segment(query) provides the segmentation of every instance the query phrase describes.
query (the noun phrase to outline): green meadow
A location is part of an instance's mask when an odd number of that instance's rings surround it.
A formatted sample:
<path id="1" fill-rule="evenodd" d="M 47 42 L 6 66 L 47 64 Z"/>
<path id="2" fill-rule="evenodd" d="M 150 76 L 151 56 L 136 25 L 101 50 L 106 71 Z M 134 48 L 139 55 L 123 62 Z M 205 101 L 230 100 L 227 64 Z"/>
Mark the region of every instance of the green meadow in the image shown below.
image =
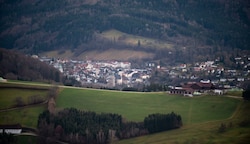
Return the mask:
<path id="1" fill-rule="evenodd" d="M 126 120 L 131 121 L 143 121 L 146 116 L 153 113 L 167 113 L 174 112 L 181 115 L 184 123 L 184 125 L 189 124 L 218 120 L 229 118 L 237 107 L 240 101 L 235 99 L 231 98 L 216 96 L 207 96 L 195 97 L 191 98 L 187 97 L 172 95 L 163 92 L 159 93 L 153 93 L 121 92 L 113 91 L 81 89 L 75 89 L 65 88 L 59 95 L 56 101 L 56 105 L 58 109 L 72 107 L 83 110 L 89 111 L 93 111 L 101 113 L 114 113 L 121 114 Z"/>
<path id="2" fill-rule="evenodd" d="M 13 110 L 4 112 L 0 112 L 0 124 L 14 124 L 18 123 L 22 125 L 23 126 L 35 128 L 37 127 L 38 115 L 43 112 L 47 108 L 44 106 L 34 106 L 36 107 L 22 108 L 21 108 L 17 110 Z"/>
<path id="3" fill-rule="evenodd" d="M 44 88 L 44 87 L 29 85 L 31 84 L 22 84 L 4 83 L 0 83 L 0 110 L 3 110 L 15 107 L 16 103 L 16 97 L 20 97 L 24 103 L 24 104 L 28 104 L 29 102 L 29 98 L 32 96 L 36 96 L 45 100 L 47 97 L 48 90 L 40 90 L 36 88 Z M 22 108 L 13 109 L 13 110 L 4 111 L 0 111 L 0 124 L 14 124 L 19 123 L 23 126 L 31 127 L 36 128 L 37 124 L 38 116 L 41 113 L 46 109 L 44 105 L 37 105 L 39 106 L 34 106 Z"/>
<path id="4" fill-rule="evenodd" d="M 179 129 L 164 132 L 115 142 L 116 143 L 125 144 L 133 144 L 142 143 L 147 144 L 151 143 L 162 144 L 166 143 L 175 144 L 186 143 L 184 144 L 215 143 L 248 143 L 250 139 L 250 114 L 249 116 L 250 103 L 239 99 L 222 96 L 200 96 L 192 98 L 168 94 L 163 92 L 150 93 L 134 92 L 127 92 L 76 88 L 64 87 L 57 97 L 56 102 L 57 109 L 60 109 L 72 107 L 87 111 L 94 111 L 100 113 L 115 113 L 120 114 L 128 121 L 142 121 L 148 115 L 154 113 L 167 113 L 174 112 L 181 115 L 183 120 L 183 127 Z M 21 108 L 4 112 L 0 112 L 0 124 L 8 124 L 19 123 L 24 126 L 36 128 L 39 114 L 46 110 L 46 104 L 43 105 L 33 106 L 25 108 Z M 4 88 L 0 89 L 0 108 L 3 109 L 8 108 L 14 105 L 14 100 L 17 96 L 21 96 L 25 101 L 29 95 L 37 95 L 46 96 L 47 92 L 46 90 L 32 90 L 31 87 L 37 88 L 40 85 L 34 85 L 29 83 L 15 84 L 11 83 L 15 88 Z M 218 129 L 222 123 L 226 125 L 226 130 L 222 133 L 218 133 Z M 240 96 L 240 92 L 231 92 L 230 95 L 235 95 Z M 241 122 L 247 122 L 246 126 L 240 126 Z M 28 87 L 29 89 L 18 88 L 16 87 L 22 85 L 21 87 Z M 33 141 L 29 139 L 24 138 L 24 140 Z"/>
<path id="5" fill-rule="evenodd" d="M 178 129 L 150 135 L 123 140 L 116 143 L 121 144 L 152 144 L 150 143 L 159 144 L 204 144 L 202 143 L 211 144 L 225 144 L 223 143 L 232 144 L 248 144 L 250 141 L 250 114 L 249 116 L 250 102 L 248 101 L 241 101 L 233 115 L 230 118 L 221 120 L 212 121 L 208 122 L 185 125 L 182 128 Z M 217 132 L 222 123 L 226 125 L 225 132 Z M 242 123 L 246 123 L 243 125 L 242 127 Z"/>
<path id="6" fill-rule="evenodd" d="M 24 103 L 27 104 L 29 101 L 29 97 L 34 96 L 41 97 L 39 98 L 45 99 L 47 95 L 48 92 L 45 90 L 35 90 L 29 89 L 11 88 L 0 88 L 0 109 L 4 109 L 13 107 L 16 103 L 16 99 L 17 97 L 21 97 Z"/>
<path id="7" fill-rule="evenodd" d="M 77 89 L 65 88 L 59 95 L 56 101 L 58 109 L 73 107 L 83 110 L 90 111 L 121 114 L 127 121 L 142 121 L 148 114 L 157 113 L 168 113 L 173 111 L 176 113 L 181 115 L 183 120 L 183 127 L 179 129 L 129 139 L 114 142 L 114 143 L 125 144 L 152 144 L 150 143 L 159 144 L 189 144 L 212 143 L 249 143 L 250 137 L 250 115 L 248 115 L 250 107 L 250 102 L 245 102 L 240 99 L 232 98 L 224 96 L 201 96 L 192 98 L 174 95 L 170 95 L 166 93 L 151 93 L 123 92 L 86 89 Z M 226 125 L 225 131 L 221 133 L 217 132 L 222 123 Z M 238 126 L 243 122 L 247 121 L 247 125 L 243 126 Z"/>
<path id="8" fill-rule="evenodd" d="M 140 41 L 140 45 L 143 46 L 150 47 L 156 49 L 172 49 L 174 46 L 168 42 L 166 41 L 162 41 L 150 38 L 143 37 L 141 36 L 137 36 L 125 33 L 112 29 L 112 30 L 105 31 L 100 34 L 100 36 L 109 40 L 118 42 L 133 46 L 137 46 L 139 41 Z"/>

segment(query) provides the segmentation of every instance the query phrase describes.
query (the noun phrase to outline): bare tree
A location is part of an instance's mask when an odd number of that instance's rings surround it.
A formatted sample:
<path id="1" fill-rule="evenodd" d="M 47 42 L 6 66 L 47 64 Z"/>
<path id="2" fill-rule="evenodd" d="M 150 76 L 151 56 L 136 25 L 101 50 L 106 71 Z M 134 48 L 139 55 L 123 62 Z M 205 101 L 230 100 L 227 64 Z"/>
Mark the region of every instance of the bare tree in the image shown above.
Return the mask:
<path id="1" fill-rule="evenodd" d="M 16 97 L 15 100 L 15 106 L 19 106 L 17 107 L 21 106 L 24 106 L 25 104 L 22 98 L 23 97 L 18 96 L 20 97 Z"/>

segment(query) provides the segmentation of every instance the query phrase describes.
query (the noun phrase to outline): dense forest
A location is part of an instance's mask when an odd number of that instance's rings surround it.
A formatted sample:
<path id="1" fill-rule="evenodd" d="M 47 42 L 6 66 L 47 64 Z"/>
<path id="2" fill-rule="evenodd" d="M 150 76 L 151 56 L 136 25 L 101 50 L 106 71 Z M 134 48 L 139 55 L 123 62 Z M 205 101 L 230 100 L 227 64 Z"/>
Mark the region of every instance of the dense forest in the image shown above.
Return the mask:
<path id="1" fill-rule="evenodd" d="M 45 63 L 42 62 L 37 59 L 22 54 L 18 52 L 13 51 L 4 49 L 0 49 L 0 75 L 4 77 L 5 78 L 15 80 L 33 81 L 50 82 L 55 82 L 59 83 L 63 82 L 63 77 L 61 73 L 56 69 L 54 67 L 50 66 Z"/>
<path id="2" fill-rule="evenodd" d="M 179 128 L 182 126 L 182 121 L 181 116 L 174 113 L 166 114 L 154 114 L 150 115 L 144 119 L 144 122 L 128 122 L 124 120 L 121 115 L 116 114 L 104 113 L 98 114 L 94 112 L 82 111 L 78 110 L 74 108 L 69 108 L 62 110 L 55 114 L 51 114 L 48 110 L 39 115 L 38 126 L 39 134 L 41 138 L 39 141 L 41 143 L 52 143 L 58 140 L 73 143 L 100 143 L 108 143 L 122 139 L 134 137 L 167 130 Z"/>
<path id="3" fill-rule="evenodd" d="M 100 47 L 94 44 L 101 43 L 95 35 L 107 30 L 114 29 L 129 34 L 157 39 L 168 42 L 174 45 L 177 54 L 183 51 L 178 48 L 184 47 L 188 49 L 187 54 L 197 53 L 200 55 L 208 54 L 212 55 L 217 51 L 224 51 L 230 49 L 248 49 L 250 45 L 249 39 L 250 35 L 250 15 L 249 10 L 250 2 L 243 0 L 201 0 L 197 1 L 187 0 L 101 0 L 41 0 L 15 0 L 11 1 L 5 0 L 0 1 L 0 46 L 6 48 L 14 48 L 33 53 L 37 53 L 57 49 L 69 49 L 83 52 L 95 49 L 100 50 L 110 48 L 109 44 Z M 156 50 L 153 52 L 158 53 L 157 57 L 163 57 L 168 53 L 164 50 Z M 184 59 L 190 59 L 189 56 Z M 113 45 L 118 47 L 121 45 Z M 179 57 L 183 56 L 180 53 Z"/>

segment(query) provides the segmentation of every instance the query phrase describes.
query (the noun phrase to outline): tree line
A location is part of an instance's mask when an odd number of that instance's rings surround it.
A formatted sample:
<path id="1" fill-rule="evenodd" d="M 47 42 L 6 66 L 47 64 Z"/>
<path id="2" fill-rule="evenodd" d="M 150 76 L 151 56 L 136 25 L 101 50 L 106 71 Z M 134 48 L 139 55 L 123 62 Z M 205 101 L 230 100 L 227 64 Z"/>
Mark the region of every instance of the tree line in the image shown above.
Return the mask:
<path id="1" fill-rule="evenodd" d="M 110 143 L 119 140 L 154 133 L 167 130 L 179 128 L 182 126 L 182 121 L 181 116 L 176 114 L 173 112 L 169 114 L 152 114 L 146 117 L 143 122 L 129 122 L 125 121 L 121 115 L 108 113 L 104 113 L 98 114 L 94 112 L 86 111 L 81 111 L 74 108 L 67 108 L 54 114 L 50 113 L 49 111 L 45 111 L 39 115 L 38 122 L 38 126 L 39 134 L 41 137 L 39 140 L 40 143 L 52 143 L 58 140 L 67 142 L 72 143 L 100 143 L 98 144 Z"/>

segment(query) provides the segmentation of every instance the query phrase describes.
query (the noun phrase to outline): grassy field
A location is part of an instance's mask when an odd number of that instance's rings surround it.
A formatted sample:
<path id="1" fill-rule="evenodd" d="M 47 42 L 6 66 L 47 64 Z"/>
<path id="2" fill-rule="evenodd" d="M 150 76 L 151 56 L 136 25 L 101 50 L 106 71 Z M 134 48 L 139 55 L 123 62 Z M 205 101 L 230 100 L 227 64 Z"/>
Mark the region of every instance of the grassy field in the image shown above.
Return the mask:
<path id="1" fill-rule="evenodd" d="M 155 54 L 148 52 L 141 51 L 129 50 L 121 50 L 113 48 L 110 49 L 106 50 L 105 50 L 100 53 L 100 51 L 91 51 L 85 52 L 78 56 L 78 59 L 86 60 L 84 59 L 88 58 L 86 59 L 97 60 L 116 60 L 125 61 L 133 59 L 146 59 L 146 58 L 150 59 L 154 57 L 155 55 Z"/>
<path id="2" fill-rule="evenodd" d="M 9 88 L 0 88 L 0 109 L 4 109 L 13 107 L 16 103 L 16 101 L 15 101 L 17 97 L 21 97 L 24 103 L 27 104 L 29 102 L 29 98 L 34 95 L 41 98 L 45 100 L 45 99 L 47 95 L 48 91 L 44 90 L 37 90 L 27 89 Z"/>
<path id="3" fill-rule="evenodd" d="M 225 94 L 235 96 L 242 97 L 242 94 L 243 90 L 237 89 L 233 90 L 227 91 L 227 93 Z"/>
<path id="4" fill-rule="evenodd" d="M 0 109 L 4 109 L 13 107 L 16 103 L 15 100 L 17 97 L 21 97 L 23 101 L 26 105 L 29 101 L 29 97 L 35 95 L 44 99 L 45 100 L 47 96 L 48 90 L 39 90 L 36 88 L 44 88 L 44 86 L 37 86 L 32 85 L 32 83 L 21 84 L 7 83 L 0 83 Z M 0 112 L 0 124 L 11 124 L 20 123 L 22 126 L 26 126 L 35 128 L 37 125 L 38 115 L 45 110 L 45 108 L 43 105 L 39 106 L 38 106 L 26 108 L 20 108 L 16 110 L 7 111 L 3 112 Z"/>
<path id="5" fill-rule="evenodd" d="M 4 112 L 0 112 L 0 124 L 14 124 L 19 123 L 23 126 L 29 127 L 36 128 L 37 125 L 38 115 L 44 111 L 46 109 L 45 106 L 38 106 L 34 107 L 26 108 L 15 110 Z"/>
<path id="6" fill-rule="evenodd" d="M 113 48 L 109 48 L 111 49 L 103 50 L 102 52 L 94 50 L 85 52 L 76 57 L 73 52 L 69 51 L 65 51 L 65 53 L 59 53 L 59 51 L 51 51 L 43 53 L 42 55 L 50 57 L 56 57 L 68 59 L 71 58 L 83 60 L 89 59 L 87 60 L 116 60 L 125 61 L 133 59 L 141 59 L 152 58 L 156 55 L 153 53 L 141 51 L 131 50 L 121 50 Z"/>
<path id="7" fill-rule="evenodd" d="M 188 125 L 185 125 L 181 128 L 176 130 L 168 131 L 151 135 L 144 136 L 125 140 L 123 140 L 116 143 L 120 144 L 152 144 L 150 143 L 159 144 L 199 144 L 203 143 L 214 144 L 220 144 L 224 143 L 231 144 L 249 144 L 250 140 L 250 117 L 249 112 L 250 106 L 250 102 L 242 102 L 232 117 L 227 119 L 208 122 Z M 222 123 L 226 125 L 226 128 L 224 132 L 219 133 L 218 130 Z M 240 125 L 243 121 L 247 121 L 247 125 L 241 127 Z"/>
<path id="8" fill-rule="evenodd" d="M 43 52 L 41 55 L 49 57 L 53 58 L 51 57 L 56 57 L 68 59 L 74 57 L 74 53 L 72 51 L 68 50 L 66 50 L 62 53 L 59 53 L 61 52 L 57 50 L 53 50 L 55 51 Z"/>
<path id="9" fill-rule="evenodd" d="M 128 34 L 112 29 L 114 30 L 109 30 L 101 33 L 100 35 L 103 37 L 112 41 L 113 41 L 115 38 L 116 42 L 122 43 L 133 46 L 137 46 L 138 45 L 138 41 L 140 41 L 140 45 L 146 47 L 150 47 L 154 49 L 172 49 L 173 47 L 173 45 L 167 42 L 154 39 L 138 36 Z"/>
<path id="10" fill-rule="evenodd" d="M 16 139 L 16 144 L 33 144 L 37 143 L 37 137 L 33 136 L 26 136 L 20 135 L 22 136 L 17 136 Z"/>
<path id="11" fill-rule="evenodd" d="M 236 99 L 223 96 L 205 96 L 190 98 L 186 97 L 169 95 L 165 93 L 147 93 L 125 92 L 105 91 L 101 90 L 79 89 L 73 89 L 67 88 L 61 92 L 57 100 L 57 106 L 59 109 L 69 107 L 74 107 L 79 109 L 100 112 L 109 112 L 121 114 L 124 117 L 129 121 L 142 121 L 147 114 L 156 113 L 168 113 L 174 111 L 182 116 L 184 125 L 179 129 L 164 132 L 115 142 L 121 144 L 139 144 L 137 143 L 150 144 L 152 143 L 157 144 L 189 144 L 212 143 L 249 143 L 250 137 L 250 115 L 248 115 L 250 107 L 250 102 L 245 102 L 240 99 Z M 222 123 L 226 125 L 225 131 L 221 133 L 217 132 Z M 248 121 L 248 126 L 240 126 L 238 125 L 244 121 Z"/>
<path id="12" fill-rule="evenodd" d="M 124 140 L 117 142 L 121 144 L 134 143 L 142 143 L 146 144 L 153 143 L 160 144 L 169 143 L 178 144 L 183 143 L 187 144 L 204 143 L 249 143 L 250 137 L 250 115 L 248 115 L 250 107 L 250 102 L 246 102 L 239 99 L 219 96 L 203 96 L 191 98 L 171 95 L 164 93 L 144 93 L 128 92 L 112 91 L 88 89 L 68 88 L 64 88 L 58 96 L 56 101 L 58 109 L 69 107 L 74 107 L 83 110 L 95 111 L 99 113 L 103 112 L 120 114 L 129 121 L 143 121 L 144 117 L 152 113 L 169 113 L 173 111 L 182 116 L 184 125 L 182 128 L 178 129 L 131 139 Z M 23 126 L 36 128 L 37 124 L 38 115 L 47 108 L 45 105 L 26 108 L 5 112 L 0 112 L 0 124 L 8 124 L 19 123 Z M 12 90 L 8 91 L 0 91 L 2 97 L 2 93 L 12 95 L 17 93 L 19 94 L 22 92 Z M 218 129 L 221 124 L 222 123 L 226 124 L 226 130 L 222 133 L 218 133 Z M 244 121 L 248 121 L 248 125 L 243 127 L 238 126 Z M 37 85 L 33 85 L 32 83 L 22 84 L 31 87 L 40 87 Z M 0 103 L 0 107 L 8 107 L 7 105 L 3 106 L 5 102 L 1 98 Z"/>
<path id="13" fill-rule="evenodd" d="M 114 113 L 121 114 L 125 118 L 130 121 L 143 121 L 144 117 L 150 114 L 155 113 L 167 113 L 174 112 L 181 115 L 183 119 L 184 125 L 204 122 L 225 119 L 230 117 L 236 108 L 240 101 L 232 98 L 223 97 L 215 96 L 207 96 L 192 98 L 185 97 L 179 96 L 172 96 L 165 93 L 141 93 L 119 92 L 110 91 L 94 90 L 90 90 L 64 89 L 60 94 L 57 100 L 57 108 L 61 108 L 74 107 L 83 110 L 99 112 Z"/>

